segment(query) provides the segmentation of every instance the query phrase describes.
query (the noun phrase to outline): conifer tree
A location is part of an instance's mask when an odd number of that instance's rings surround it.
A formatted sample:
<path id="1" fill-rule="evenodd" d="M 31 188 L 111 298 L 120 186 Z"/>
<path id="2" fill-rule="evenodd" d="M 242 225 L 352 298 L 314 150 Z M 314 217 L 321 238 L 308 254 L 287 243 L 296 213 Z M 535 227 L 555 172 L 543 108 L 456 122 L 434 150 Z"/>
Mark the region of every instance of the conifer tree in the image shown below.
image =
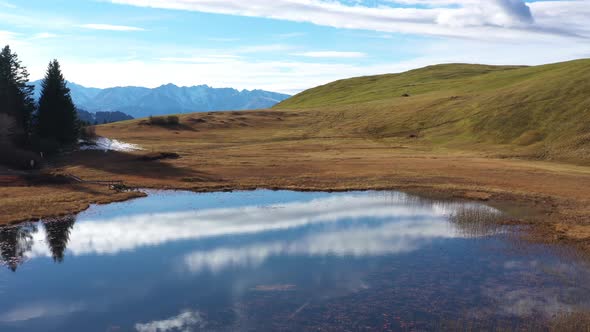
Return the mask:
<path id="1" fill-rule="evenodd" d="M 0 52 L 0 113 L 5 113 L 15 118 L 18 126 L 27 137 L 31 131 L 32 123 L 31 119 L 35 108 L 35 103 L 33 97 L 34 86 L 28 85 L 29 75 L 26 67 L 22 66 L 21 62 L 18 58 L 17 54 L 12 52 L 8 44 Z"/>
<path id="2" fill-rule="evenodd" d="M 53 139 L 63 145 L 72 144 L 76 143 L 79 135 L 80 125 L 76 109 L 71 97 L 69 88 L 67 88 L 66 83 L 57 60 L 53 60 L 49 64 L 45 77 L 42 83 L 42 90 L 38 108 L 37 121 L 37 133 L 41 138 L 48 139 Z"/>

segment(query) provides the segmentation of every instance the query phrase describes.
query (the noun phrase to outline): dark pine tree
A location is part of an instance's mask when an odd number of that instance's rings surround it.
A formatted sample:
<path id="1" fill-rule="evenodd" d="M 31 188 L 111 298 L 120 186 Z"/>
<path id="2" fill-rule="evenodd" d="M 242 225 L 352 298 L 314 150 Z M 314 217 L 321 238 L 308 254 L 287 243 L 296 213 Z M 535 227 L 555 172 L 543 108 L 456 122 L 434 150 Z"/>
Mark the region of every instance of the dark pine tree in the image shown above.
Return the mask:
<path id="1" fill-rule="evenodd" d="M 76 143 L 79 135 L 80 125 L 75 107 L 71 97 L 69 88 L 67 88 L 66 83 L 57 60 L 53 60 L 49 64 L 45 77 L 42 83 L 42 90 L 38 108 L 37 119 L 37 134 L 44 139 L 53 139 L 63 145 L 67 145 Z"/>
<path id="2" fill-rule="evenodd" d="M 31 130 L 32 124 L 31 118 L 35 108 L 35 103 L 33 97 L 34 86 L 28 85 L 29 75 L 27 68 L 23 66 L 18 58 L 17 54 L 12 52 L 9 46 L 5 46 L 0 53 L 0 113 L 5 113 L 13 117 L 16 121 L 24 139 L 28 139 Z"/>

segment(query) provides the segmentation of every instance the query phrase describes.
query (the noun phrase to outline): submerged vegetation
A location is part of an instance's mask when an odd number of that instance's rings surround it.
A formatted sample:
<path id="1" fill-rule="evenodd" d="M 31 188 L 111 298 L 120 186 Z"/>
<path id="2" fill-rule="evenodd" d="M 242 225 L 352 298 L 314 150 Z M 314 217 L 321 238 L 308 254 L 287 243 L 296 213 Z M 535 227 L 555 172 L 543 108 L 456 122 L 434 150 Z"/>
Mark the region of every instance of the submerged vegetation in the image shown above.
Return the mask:
<path id="1" fill-rule="evenodd" d="M 464 206 L 454 211 L 449 216 L 449 221 L 456 226 L 460 234 L 470 237 L 481 237 L 494 235 L 500 233 L 504 227 L 502 224 L 506 217 L 502 212 L 495 209 L 484 206 Z"/>

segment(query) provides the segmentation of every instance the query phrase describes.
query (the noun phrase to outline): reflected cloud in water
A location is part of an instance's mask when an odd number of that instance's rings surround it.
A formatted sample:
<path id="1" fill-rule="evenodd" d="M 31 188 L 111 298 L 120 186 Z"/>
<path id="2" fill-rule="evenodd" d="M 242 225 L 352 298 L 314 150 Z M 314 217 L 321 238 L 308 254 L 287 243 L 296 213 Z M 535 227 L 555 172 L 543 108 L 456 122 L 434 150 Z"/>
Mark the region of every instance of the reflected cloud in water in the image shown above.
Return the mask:
<path id="1" fill-rule="evenodd" d="M 216 272 L 228 267 L 259 265 L 272 256 L 300 255 L 311 256 L 324 256 L 328 255 L 357 257 L 404 253 L 415 251 L 437 239 L 444 239 L 461 237 L 456 231 L 442 220 L 438 218 L 424 219 L 397 220 L 376 225 L 358 224 L 348 227 L 343 230 L 329 229 L 315 230 L 310 234 L 298 238 L 279 241 L 258 242 L 244 246 L 234 247 L 222 247 L 207 251 L 196 251 L 185 256 L 184 261 L 187 268 L 193 272 L 199 272 L 204 269 Z"/>
<path id="2" fill-rule="evenodd" d="M 505 315 L 512 316 L 529 316 L 540 315 L 546 318 L 550 318 L 557 313 L 570 313 L 578 311 L 586 311 L 590 309 L 590 288 L 583 286 L 589 284 L 590 266 L 587 262 L 581 261 L 576 263 L 555 261 L 548 262 L 535 259 L 530 260 L 513 260 L 505 262 L 503 266 L 506 272 L 519 280 L 527 280 L 527 284 L 516 287 L 512 285 L 483 286 L 483 294 L 493 299 L 500 307 Z M 549 276 L 554 277 L 561 282 L 557 284 L 546 284 L 540 281 Z"/>
<path id="3" fill-rule="evenodd" d="M 381 320 L 373 320 L 375 313 L 395 329 L 396 320 L 413 321 L 420 316 L 418 330 L 431 330 L 439 319 L 497 319 L 510 324 L 514 318 L 539 317 L 546 319 L 558 312 L 573 312 L 590 307 L 590 289 L 586 289 L 590 268 L 584 263 L 566 261 L 550 247 L 513 243 L 511 236 L 492 236 L 505 231 L 505 216 L 497 210 L 481 204 L 428 200 L 405 194 L 384 192 L 310 193 L 257 191 L 218 194 L 156 193 L 139 200 L 96 207 L 78 216 L 0 228 L 0 261 L 10 269 L 0 269 L 3 287 L 0 308 L 0 328 L 23 328 L 18 331 L 47 330 L 49 325 L 67 332 L 83 330 L 88 321 L 99 322 L 98 329 L 118 328 L 143 332 L 235 328 L 247 326 L 260 330 L 275 330 L 298 326 L 301 330 L 326 327 L 350 327 L 349 321 L 367 322 L 374 330 L 384 325 Z M 379 314 L 396 310 L 396 318 Z M 29 259 L 26 269 L 18 267 Z"/>
<path id="4" fill-rule="evenodd" d="M 202 317 L 200 312 L 198 311 L 185 310 L 178 315 L 167 319 L 145 323 L 139 323 L 135 324 L 135 329 L 139 332 L 157 332 L 180 331 L 194 331 L 195 328 L 201 329 L 206 326 L 206 322 Z"/>
<path id="5" fill-rule="evenodd" d="M 345 255 L 375 255 L 415 250 L 431 238 L 449 238 L 466 236 L 445 221 L 466 207 L 497 214 L 496 210 L 477 204 L 454 203 L 425 200 L 400 193 L 375 193 L 337 194 L 315 199 L 262 206 L 249 206 L 231 207 L 232 201 L 227 201 L 229 207 L 211 208 L 190 211 L 143 214 L 129 214 L 124 216 L 104 219 L 96 218 L 80 220 L 76 223 L 72 216 L 61 220 L 42 222 L 43 228 L 33 223 L 23 226 L 0 229 L 3 261 L 13 270 L 26 258 L 51 257 L 57 262 L 63 261 L 65 251 L 74 256 L 87 255 L 113 255 L 143 247 L 155 246 L 178 241 L 231 236 L 245 236 L 317 226 L 324 226 L 320 233 L 287 242 L 256 243 L 242 248 L 218 248 L 208 252 L 195 252 L 185 261 L 204 262 L 193 264 L 215 269 L 225 265 L 242 264 L 231 260 L 243 255 L 243 261 L 259 262 L 269 256 L 276 254 L 320 255 L 324 254 Z M 369 220 L 351 227 L 329 230 L 325 225 Z M 199 256 L 210 255 L 219 259 L 209 258 L 206 263 Z M 225 255 L 235 257 L 224 259 Z"/>
<path id="6" fill-rule="evenodd" d="M 76 303 L 72 304 L 68 303 L 50 302 L 52 303 L 37 303 L 19 307 L 0 314 L 0 322 L 11 323 L 16 323 L 35 319 L 51 317 L 62 316 L 82 311 L 86 309 L 86 306 L 81 303 Z"/>

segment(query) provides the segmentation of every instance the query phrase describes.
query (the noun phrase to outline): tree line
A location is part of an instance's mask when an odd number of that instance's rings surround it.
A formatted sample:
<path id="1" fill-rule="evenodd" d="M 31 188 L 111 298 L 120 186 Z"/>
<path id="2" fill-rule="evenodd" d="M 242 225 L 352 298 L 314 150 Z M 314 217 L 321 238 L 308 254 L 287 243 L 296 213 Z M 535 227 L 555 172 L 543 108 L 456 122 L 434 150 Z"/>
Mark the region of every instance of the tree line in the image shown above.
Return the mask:
<path id="1" fill-rule="evenodd" d="M 42 91 L 37 103 L 34 98 L 34 87 L 29 84 L 29 73 L 18 58 L 17 54 L 12 51 L 9 46 L 5 46 L 0 53 L 0 144 L 10 144 L 16 147 L 39 152 L 52 153 L 62 148 L 76 145 L 81 131 L 81 123 L 78 117 L 76 108 L 73 102 L 58 60 L 51 60 L 42 83 Z"/>

